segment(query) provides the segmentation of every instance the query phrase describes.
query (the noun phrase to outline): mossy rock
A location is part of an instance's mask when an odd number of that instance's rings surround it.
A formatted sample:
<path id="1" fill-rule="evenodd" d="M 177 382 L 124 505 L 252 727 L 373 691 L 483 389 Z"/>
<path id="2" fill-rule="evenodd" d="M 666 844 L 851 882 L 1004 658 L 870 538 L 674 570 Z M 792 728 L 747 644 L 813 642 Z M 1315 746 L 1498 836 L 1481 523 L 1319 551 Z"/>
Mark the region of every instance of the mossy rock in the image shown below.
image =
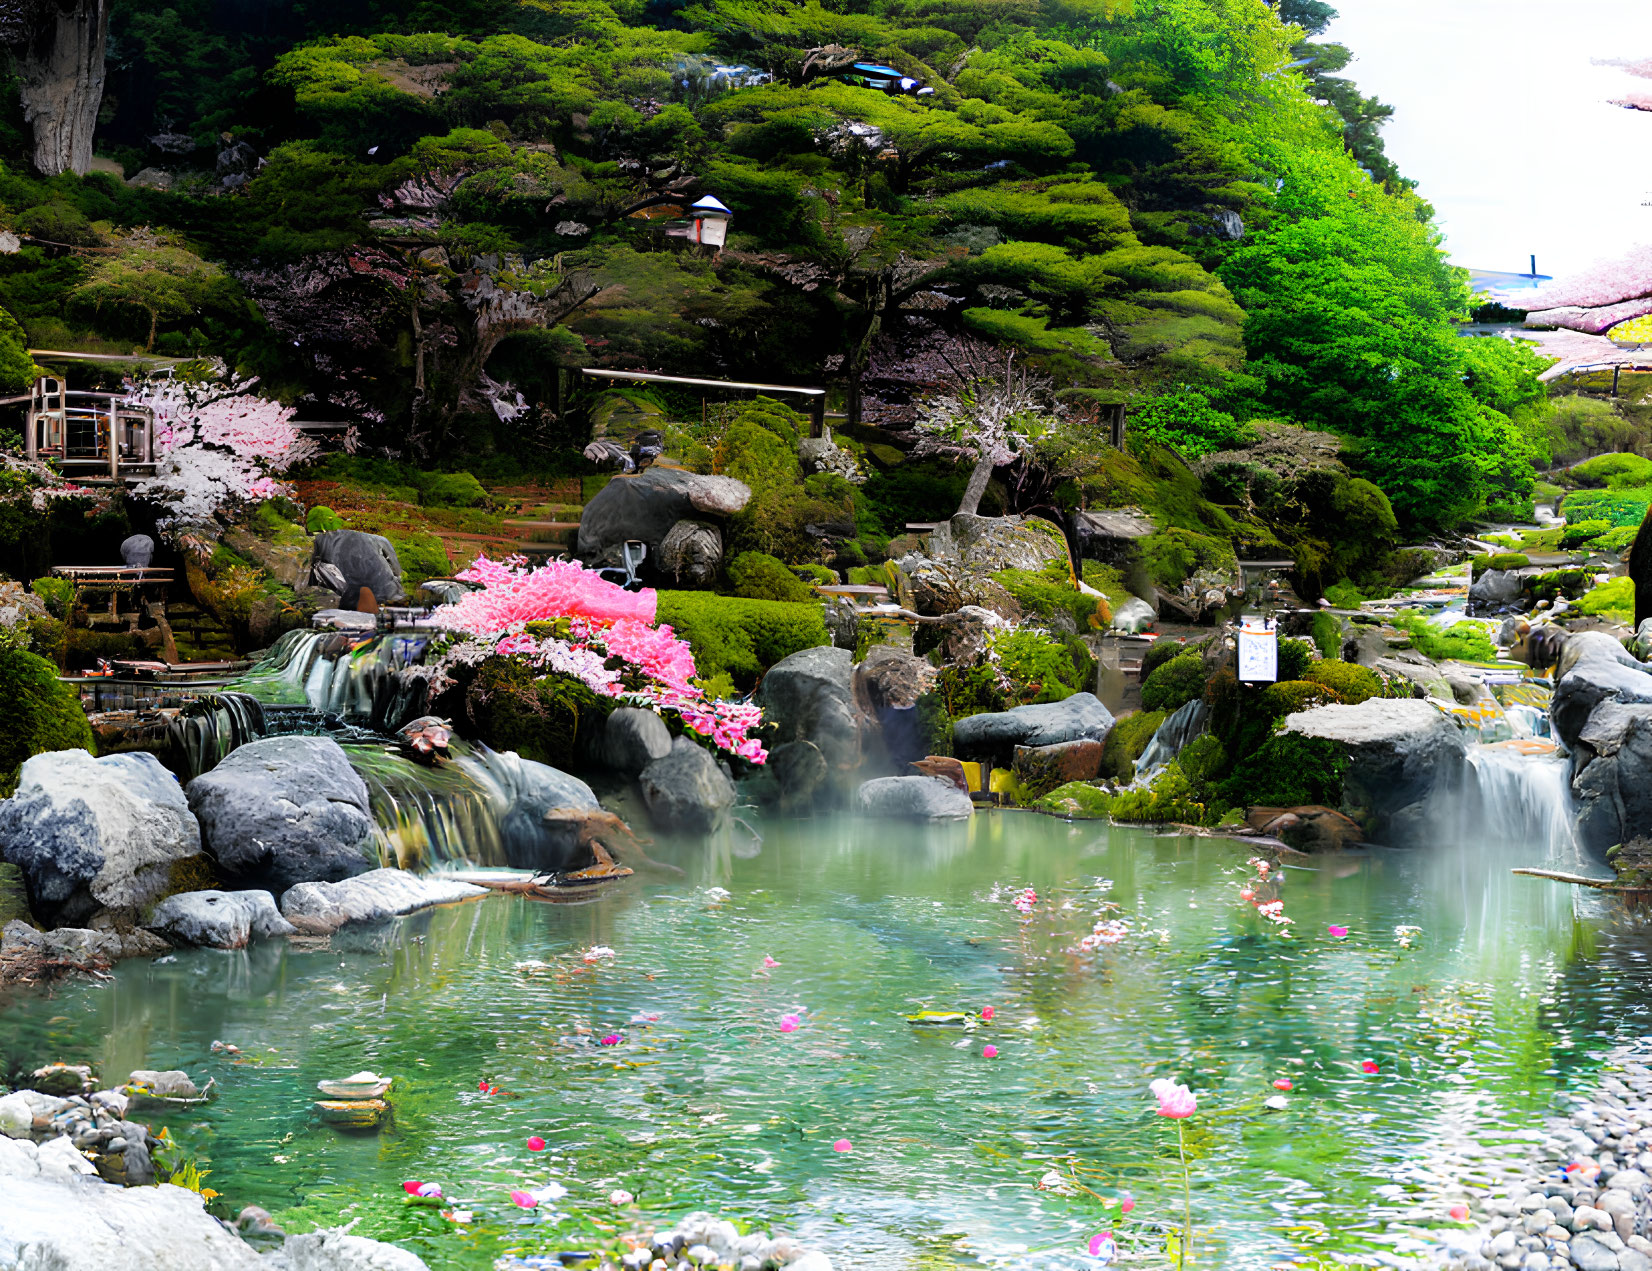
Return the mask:
<path id="1" fill-rule="evenodd" d="M 658 593 L 657 618 L 691 644 L 698 674 L 703 679 L 725 674 L 742 690 L 750 689 L 764 671 L 795 651 L 832 643 L 824 621 L 824 607 L 817 602 L 797 603 L 713 595 L 709 593 L 665 590 Z"/>
<path id="2" fill-rule="evenodd" d="M 739 553 L 727 563 L 726 572 L 735 595 L 746 598 L 797 603 L 814 601 L 815 595 L 809 585 L 800 580 L 786 564 L 774 556 L 753 551 Z"/>
<path id="3" fill-rule="evenodd" d="M 463 689 L 463 709 L 471 736 L 498 751 L 513 750 L 523 757 L 566 770 L 574 767 L 599 722 L 605 720 L 617 703 L 597 696 L 589 687 L 570 677 L 558 675 L 536 677 L 530 667 L 503 656 L 484 659 Z"/>
<path id="4" fill-rule="evenodd" d="M 21 870 L 15 865 L 0 861 L 0 928 L 17 919 L 33 926 L 33 919 L 28 907 L 27 891 Z"/>
<path id="5" fill-rule="evenodd" d="M 1105 741 L 1102 771 L 1118 780 L 1131 780 L 1134 776 L 1134 764 L 1144 751 L 1154 735 L 1167 716 L 1167 711 L 1157 710 L 1136 712 L 1118 719 Z"/>
<path id="6" fill-rule="evenodd" d="M 1326 658 L 1311 665 L 1302 675 L 1305 681 L 1322 685 L 1334 692 L 1343 704 L 1355 705 L 1370 698 L 1384 696 L 1384 684 L 1380 677 L 1368 668 L 1336 659 Z"/>
<path id="7" fill-rule="evenodd" d="M 93 734 L 74 687 L 58 679 L 56 667 L 37 655 L 17 649 L 0 649 L 0 699 L 7 703 L 7 727 L 0 731 L 0 772 L 9 784 L 14 783 L 17 771 L 25 760 L 38 753 L 79 748 L 97 754 Z"/>
<path id="8" fill-rule="evenodd" d="M 309 509 L 305 519 L 305 528 L 308 533 L 314 535 L 346 528 L 344 520 L 331 508 L 324 505 L 319 505 Z"/>
<path id="9" fill-rule="evenodd" d="M 1142 703 L 1144 710 L 1171 712 L 1203 695 L 1207 683 L 1203 659 L 1201 654 L 1184 652 L 1159 665 L 1147 678 L 1142 687 Z"/>
<path id="10" fill-rule="evenodd" d="M 420 502 L 428 506 L 466 508 L 486 507 L 490 498 L 475 476 L 468 472 L 422 474 L 420 482 Z"/>
<path id="11" fill-rule="evenodd" d="M 1109 817 L 1113 797 L 1104 790 L 1087 782 L 1071 782 L 1057 788 L 1031 804 L 1032 810 L 1073 820 L 1103 820 Z"/>

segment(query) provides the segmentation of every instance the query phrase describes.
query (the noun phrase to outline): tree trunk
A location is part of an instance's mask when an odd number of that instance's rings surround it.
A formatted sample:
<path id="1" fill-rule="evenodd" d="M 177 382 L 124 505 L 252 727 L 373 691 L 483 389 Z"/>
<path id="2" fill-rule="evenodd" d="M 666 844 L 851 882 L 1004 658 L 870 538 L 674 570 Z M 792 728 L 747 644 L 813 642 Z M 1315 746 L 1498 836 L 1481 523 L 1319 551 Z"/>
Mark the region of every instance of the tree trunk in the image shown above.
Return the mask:
<path id="1" fill-rule="evenodd" d="M 996 466 L 989 457 L 983 454 L 977 461 L 963 495 L 957 515 L 979 515 L 978 508 Z"/>
<path id="2" fill-rule="evenodd" d="M 24 117 L 33 127 L 35 168 L 45 176 L 68 172 L 84 175 L 91 165 L 93 133 L 104 89 L 106 41 L 109 11 L 105 0 L 62 0 L 58 5 L 48 7 L 26 46 L 19 53 L 18 66 Z"/>

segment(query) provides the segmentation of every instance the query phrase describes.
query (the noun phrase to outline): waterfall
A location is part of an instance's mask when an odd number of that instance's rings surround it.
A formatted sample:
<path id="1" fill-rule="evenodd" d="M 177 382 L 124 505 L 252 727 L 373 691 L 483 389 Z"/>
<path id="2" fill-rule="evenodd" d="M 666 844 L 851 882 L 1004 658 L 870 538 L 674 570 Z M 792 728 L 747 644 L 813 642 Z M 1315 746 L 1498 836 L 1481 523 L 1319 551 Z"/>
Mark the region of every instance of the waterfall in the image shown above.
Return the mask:
<path id="1" fill-rule="evenodd" d="M 298 630 L 285 633 L 257 664 L 229 686 L 268 704 L 306 706 L 316 711 L 388 731 L 425 712 L 428 685 L 400 674 L 404 669 L 419 664 L 435 632 L 394 632 L 362 638 L 338 631 Z"/>
<path id="2" fill-rule="evenodd" d="M 1470 783 L 1456 802 L 1456 835 L 1461 842 L 1527 865 L 1559 867 L 1576 866 L 1583 860 L 1574 827 L 1568 761 L 1557 755 L 1529 755 L 1510 745 L 1470 746 L 1468 753 Z"/>
<path id="3" fill-rule="evenodd" d="M 1204 701 L 1197 698 L 1184 704 L 1163 721 L 1135 764 L 1136 780 L 1140 781 L 1155 769 L 1171 761 L 1188 744 L 1204 731 L 1208 711 Z"/>

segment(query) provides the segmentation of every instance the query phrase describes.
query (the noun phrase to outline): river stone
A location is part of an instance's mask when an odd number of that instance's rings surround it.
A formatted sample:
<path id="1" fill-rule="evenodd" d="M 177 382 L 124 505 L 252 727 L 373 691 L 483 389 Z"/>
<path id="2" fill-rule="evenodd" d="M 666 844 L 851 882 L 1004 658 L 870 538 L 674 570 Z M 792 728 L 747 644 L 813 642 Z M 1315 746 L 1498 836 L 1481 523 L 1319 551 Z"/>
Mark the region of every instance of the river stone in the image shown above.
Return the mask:
<path id="1" fill-rule="evenodd" d="M 1618 1255 L 1608 1247 L 1591 1231 L 1575 1234 L 1567 1247 L 1572 1261 L 1579 1271 L 1619 1271 L 1620 1266 Z"/>
<path id="2" fill-rule="evenodd" d="M 617 564 L 618 549 L 628 540 L 642 540 L 653 556 L 670 530 L 680 521 L 696 519 L 695 513 L 717 518 L 729 517 L 743 508 L 752 496 L 749 487 L 733 478 L 703 475 L 655 465 L 636 475 L 615 475 L 582 509 L 576 555 L 588 563 Z"/>
<path id="3" fill-rule="evenodd" d="M 296 934 L 296 929 L 280 915 L 270 892 L 258 890 L 235 891 L 201 890 L 173 895 L 158 904 L 145 925 L 176 943 L 222 949 L 242 949 L 252 937 L 271 938 Z"/>
<path id="4" fill-rule="evenodd" d="M 1469 598 L 1478 603 L 1492 605 L 1509 605 L 1520 598 L 1522 588 L 1521 576 L 1514 570 L 1500 570 L 1488 569 L 1476 577 L 1469 591 Z"/>
<path id="5" fill-rule="evenodd" d="M 120 545 L 119 551 L 124 565 L 128 568 L 137 569 L 146 569 L 151 565 L 155 550 L 155 541 L 150 536 L 143 534 L 135 534 L 126 538 Z"/>
<path id="6" fill-rule="evenodd" d="M 640 774 L 639 785 L 650 814 L 660 828 L 695 833 L 711 832 L 724 824 L 737 795 L 733 783 L 704 748 L 684 737 L 677 737 L 667 755 L 650 763 Z"/>
<path id="7" fill-rule="evenodd" d="M 1652 704 L 1629 704 L 1605 699 L 1597 705 L 1573 743 L 1573 769 L 1572 788 L 1579 841 L 1590 851 L 1603 854 L 1608 848 L 1652 835 L 1652 712 Z"/>
<path id="8" fill-rule="evenodd" d="M 892 820 L 951 820 L 967 818 L 974 812 L 970 796 L 950 781 L 930 776 L 900 776 L 876 778 L 863 783 L 857 792 L 856 805 L 861 814 Z"/>
<path id="9" fill-rule="evenodd" d="M 515 752 L 487 753 L 486 770 L 497 785 L 504 800 L 498 828 L 509 867 L 558 872 L 590 863 L 589 847 L 581 840 L 585 813 L 601 813 L 601 806 L 591 788 L 584 782 L 546 764 L 520 758 Z"/>
<path id="10" fill-rule="evenodd" d="M 428 1271 L 426 1263 L 416 1255 L 395 1245 L 349 1234 L 344 1230 L 338 1229 L 287 1236 L 281 1247 L 265 1255 L 257 1265 L 264 1271 Z"/>
<path id="11" fill-rule="evenodd" d="M 259 739 L 235 749 L 212 770 L 191 780 L 186 792 L 208 848 L 226 873 L 264 885 L 277 894 L 302 881 L 337 881 L 370 869 L 373 826 L 366 784 L 350 765 L 344 750 L 329 737 L 288 736 Z"/>
<path id="12" fill-rule="evenodd" d="M 664 536 L 653 558 L 653 563 L 658 572 L 667 575 L 676 583 L 707 584 L 715 579 L 722 565 L 724 554 L 723 538 L 717 525 L 705 521 L 684 519 L 676 522 Z"/>
<path id="13" fill-rule="evenodd" d="M 1092 780 L 1099 774 L 1104 751 L 1103 743 L 1088 739 L 1080 739 L 1044 746 L 1015 746 L 1012 770 L 1023 786 L 1039 795 L 1071 782 Z"/>
<path id="14" fill-rule="evenodd" d="M 1021 706 L 1008 711 L 967 716 L 954 722 L 954 750 L 960 758 L 981 758 L 1004 764 L 1010 760 L 1016 746 L 1041 747 L 1082 740 L 1104 743 L 1114 724 L 1114 717 L 1093 694 L 1085 692 L 1072 695 L 1062 701 Z"/>
<path id="15" fill-rule="evenodd" d="M 1424 700 L 1372 698 L 1356 705 L 1329 705 L 1291 714 L 1285 721 L 1286 731 L 1337 742 L 1349 759 L 1341 810 L 1366 827 L 1368 835 L 1390 843 L 1414 841 L 1425 832 L 1427 819 L 1420 814 L 1423 803 L 1434 790 L 1459 791 L 1466 762 L 1466 745 L 1461 731 L 1441 710 Z"/>
<path id="16" fill-rule="evenodd" d="M 852 689 L 854 666 L 852 650 L 823 646 L 792 653 L 769 670 L 758 689 L 757 702 L 763 709 L 765 724 L 774 730 L 774 744 L 805 740 L 815 745 L 832 769 L 847 770 L 856 766 L 860 758 L 860 727 Z"/>
<path id="17" fill-rule="evenodd" d="M 1602 701 L 1637 703 L 1652 702 L 1652 667 L 1638 661 L 1613 638 L 1602 631 L 1574 633 L 1567 638 L 1560 653 L 1560 671 L 1552 698 L 1551 717 L 1555 733 L 1569 749 L 1574 746 L 1591 714 Z"/>
<path id="18" fill-rule="evenodd" d="M 828 781 L 830 770 L 819 748 L 809 741 L 795 741 L 782 744 L 770 751 L 765 768 L 779 786 L 781 812 L 793 813 L 809 808 Z"/>
<path id="19" fill-rule="evenodd" d="M 108 963 L 128 957 L 154 956 L 168 952 L 171 946 L 153 933 L 141 929 L 122 932 L 65 927 L 43 932 L 19 920 L 12 920 L 0 932 L 0 959 L 10 971 L 23 972 L 32 964 L 51 963 L 83 970 L 101 969 Z"/>
<path id="20" fill-rule="evenodd" d="M 620 707 L 613 711 L 606 721 L 602 738 L 601 753 L 608 767 L 627 776 L 635 777 L 653 761 L 662 758 L 671 751 L 672 740 L 668 728 L 656 712 L 632 707 Z"/>
<path id="21" fill-rule="evenodd" d="M 487 889 L 453 879 L 426 878 L 397 869 L 381 868 L 338 882 L 299 883 L 282 895 L 280 905 L 284 918 L 307 933 L 321 934 L 355 922 L 378 923 L 428 907 L 478 898 L 487 894 Z"/>
<path id="22" fill-rule="evenodd" d="M 102 908 L 132 917 L 169 892 L 174 866 L 201 854 L 201 833 L 178 782 L 151 753 L 125 753 L 94 759 L 87 751 L 76 749 L 37 754 L 22 764 L 16 793 L 0 805 L 0 856 L 22 870 L 34 916 L 53 925 L 82 923 Z"/>
<path id="23" fill-rule="evenodd" d="M 407 598 L 402 583 L 402 569 L 393 544 L 384 536 L 346 529 L 323 532 L 314 538 L 311 566 L 312 575 L 321 566 L 330 566 L 338 572 L 340 586 L 333 586 L 331 581 L 324 583 L 343 597 L 343 607 L 356 608 L 357 597 L 363 587 L 370 589 L 379 605 L 399 603 Z"/>

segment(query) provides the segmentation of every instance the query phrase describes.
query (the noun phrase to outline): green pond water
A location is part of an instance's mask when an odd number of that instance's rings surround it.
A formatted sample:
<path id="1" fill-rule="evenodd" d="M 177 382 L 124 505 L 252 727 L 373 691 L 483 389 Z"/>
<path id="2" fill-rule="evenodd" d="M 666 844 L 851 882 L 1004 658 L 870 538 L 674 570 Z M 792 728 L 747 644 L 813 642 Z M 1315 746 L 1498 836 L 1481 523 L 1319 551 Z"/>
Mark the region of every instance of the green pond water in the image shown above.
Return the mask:
<path id="1" fill-rule="evenodd" d="M 1443 843 L 1433 852 L 1377 852 L 1289 867 L 1280 895 L 1296 927 L 1288 940 L 1264 929 L 1237 893 L 1253 875 L 1244 845 L 1000 811 L 939 829 L 846 821 L 769 823 L 755 855 L 743 838 L 679 852 L 689 877 L 567 907 L 495 895 L 314 949 L 276 944 L 121 965 L 112 982 L 11 999 L 0 1016 L 0 1053 L 9 1071 L 54 1059 L 96 1062 L 104 1074 L 179 1066 L 222 1087 L 216 1104 L 166 1122 L 187 1152 L 210 1169 L 225 1213 L 256 1202 L 294 1229 L 358 1219 L 357 1232 L 403 1242 L 437 1268 L 489 1267 L 502 1253 L 546 1254 L 701 1208 L 799 1234 L 845 1268 L 1084 1267 L 1087 1235 L 1112 1227 L 1141 1266 L 1165 1265 L 1163 1231 L 1178 1221 L 1182 1194 L 1173 1123 L 1156 1116 L 1147 1082 L 1163 1075 L 1191 1084 L 1201 1103 L 1189 1126 L 1196 1264 L 1241 1270 L 1394 1245 L 1391 1225 L 1448 1226 L 1447 1206 L 1494 1176 L 1471 1144 L 1514 1162 L 1564 1090 L 1586 1086 L 1602 1053 L 1647 1029 L 1647 949 L 1633 929 L 1574 916 L 1571 889 L 1507 874 L 1540 853 L 1532 842 Z M 368 1068 L 396 1076 L 394 1125 L 376 1134 L 341 1134 L 313 1117 L 314 1082 Z M 403 1180 L 437 1181 L 475 1220 L 463 1229 L 403 1200 Z M 994 1022 L 973 1032 L 910 1027 L 905 1013 L 994 1007 Z M 1040 1190 L 1041 1177 L 1073 1168 L 1093 1192 L 1137 1199 L 1128 1221 L 1093 1196 Z M 1071 951 L 1098 916 L 1128 921 L 1128 937 L 1091 955 Z M 556 1179 L 570 1195 L 531 1214 L 510 1205 L 508 1192 Z M 1263 1108 L 1279 1076 L 1294 1082 L 1283 1113 Z M 1030 885 L 1040 902 L 1025 921 L 1010 899 Z M 241 1047 L 239 1061 L 209 1052 L 215 1038 Z M 636 1193 L 634 1210 L 609 1204 L 614 1188 Z M 1421 928 L 1408 950 L 1394 936 L 1400 924 Z"/>

